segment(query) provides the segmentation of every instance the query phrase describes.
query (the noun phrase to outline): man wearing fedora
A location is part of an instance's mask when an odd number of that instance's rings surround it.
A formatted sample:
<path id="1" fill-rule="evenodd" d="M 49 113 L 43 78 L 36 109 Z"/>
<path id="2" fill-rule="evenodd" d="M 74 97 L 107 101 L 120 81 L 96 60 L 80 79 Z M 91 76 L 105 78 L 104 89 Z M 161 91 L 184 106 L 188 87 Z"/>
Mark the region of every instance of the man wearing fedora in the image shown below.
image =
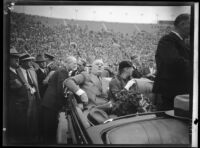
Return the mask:
<path id="1" fill-rule="evenodd" d="M 48 85 L 48 82 L 44 81 L 48 74 L 48 70 L 46 68 L 46 63 L 47 59 L 45 58 L 43 54 L 38 54 L 36 57 L 35 61 L 39 66 L 40 67 L 36 70 L 39 89 L 40 93 L 41 99 L 43 99 L 43 97 Z"/>
<path id="2" fill-rule="evenodd" d="M 18 53 L 15 48 L 11 48 L 10 51 L 10 71 L 8 95 L 8 123 L 8 144 L 31 144 L 37 142 L 37 128 L 38 122 L 37 113 L 37 109 L 36 96 L 38 95 L 37 99 L 39 99 L 39 93 L 40 92 L 36 93 L 37 89 L 37 87 L 35 87 L 31 84 L 28 81 L 27 73 L 28 74 L 29 73 L 31 77 L 32 73 L 31 71 L 27 72 L 23 63 L 23 60 L 28 60 L 32 59 L 32 58 L 26 55 L 20 56 L 22 55 Z M 19 58 L 21 58 L 22 56 L 22 63 L 23 67 L 19 67 Z M 33 83 L 37 79 L 32 79 Z M 26 67 L 30 66 L 30 62 Z"/>
<path id="3" fill-rule="evenodd" d="M 26 88 L 27 92 L 27 94 L 28 104 L 26 113 L 27 113 L 27 123 L 26 127 L 28 128 L 27 131 L 27 137 L 29 142 L 30 140 L 30 143 L 38 143 L 39 141 L 39 111 L 40 99 L 40 95 L 38 86 L 37 75 L 33 67 L 32 66 L 32 60 L 36 59 L 35 58 L 26 53 L 22 56 L 20 58 L 21 62 L 21 66 L 19 67 L 17 71 L 19 76 L 20 76 L 22 81 Z"/>
<path id="4" fill-rule="evenodd" d="M 10 50 L 10 59 L 9 76 L 9 80 L 8 96 L 7 101 L 6 99 L 7 105 L 7 140 L 8 144 L 12 144 L 23 143 L 26 139 L 26 129 L 24 129 L 24 128 L 26 124 L 25 118 L 26 110 L 27 105 L 26 104 L 28 101 L 26 97 L 26 88 L 20 78 L 17 72 L 17 68 L 19 67 L 19 59 L 20 55 L 14 47 L 13 46 Z"/>

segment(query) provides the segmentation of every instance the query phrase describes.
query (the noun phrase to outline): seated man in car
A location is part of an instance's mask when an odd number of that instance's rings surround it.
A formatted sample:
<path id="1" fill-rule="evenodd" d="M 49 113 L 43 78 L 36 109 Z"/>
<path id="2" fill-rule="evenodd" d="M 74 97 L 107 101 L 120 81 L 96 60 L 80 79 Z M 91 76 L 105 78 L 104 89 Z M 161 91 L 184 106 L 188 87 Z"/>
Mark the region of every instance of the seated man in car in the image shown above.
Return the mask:
<path id="1" fill-rule="evenodd" d="M 84 71 L 77 75 L 69 78 L 64 81 L 63 83 L 64 87 L 68 87 L 66 88 L 71 91 L 77 95 L 82 99 L 80 100 L 88 100 L 88 102 L 87 107 L 94 106 L 96 106 L 104 104 L 109 101 L 105 98 L 107 98 L 107 94 L 103 92 L 102 83 L 101 72 L 103 71 L 104 67 L 103 68 L 104 64 L 103 61 L 101 59 L 97 59 L 92 63 L 91 72 L 89 73 L 85 71 Z"/>
<path id="2" fill-rule="evenodd" d="M 131 74 L 132 76 L 133 67 L 131 62 L 129 61 L 123 61 L 119 63 L 118 74 L 116 77 L 112 78 L 111 82 L 109 84 L 109 99 L 111 99 L 112 103 L 111 115 L 112 114 L 114 114 L 119 116 L 136 113 L 137 112 L 146 112 L 146 107 L 149 106 L 149 105 L 144 96 L 139 92 L 136 84 L 137 84 L 136 80 L 134 78 L 133 80 Z"/>

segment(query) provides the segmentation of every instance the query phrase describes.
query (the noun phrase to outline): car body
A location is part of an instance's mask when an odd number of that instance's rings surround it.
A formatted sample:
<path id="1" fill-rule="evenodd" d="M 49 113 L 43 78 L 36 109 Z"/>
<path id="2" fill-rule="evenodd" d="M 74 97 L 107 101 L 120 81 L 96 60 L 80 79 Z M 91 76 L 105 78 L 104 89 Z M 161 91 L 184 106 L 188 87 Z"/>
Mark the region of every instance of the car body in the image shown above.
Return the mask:
<path id="1" fill-rule="evenodd" d="M 79 97 L 70 92 L 69 92 L 67 96 L 68 105 L 66 108 L 66 115 L 73 144 L 129 144 L 133 145 L 162 144 L 177 145 L 190 146 L 190 142 L 191 134 L 190 130 L 191 120 L 187 118 L 183 118 L 175 116 L 171 116 L 167 114 L 163 111 L 153 111 L 142 113 L 131 114 L 123 116 L 119 116 L 111 115 L 103 109 L 98 109 L 98 107 L 84 109 L 80 101 Z M 147 94 L 150 98 L 152 91 L 153 82 L 147 79 L 136 79 L 137 83 L 138 90 L 142 93 Z M 106 78 L 103 83 L 103 87 L 105 92 L 109 90 L 109 86 L 110 78 Z"/>
<path id="2" fill-rule="evenodd" d="M 132 114 L 124 116 L 111 118 L 99 124 L 94 125 L 88 117 L 90 110 L 85 110 L 81 109 L 80 105 L 77 101 L 77 97 L 72 94 L 68 96 L 69 104 L 67 111 L 67 116 L 69 124 L 69 127 L 73 143 L 76 144 L 136 144 L 161 144 L 178 145 L 189 146 L 190 142 L 190 135 L 189 130 L 190 120 L 183 118 L 178 118 L 165 114 L 165 112 L 161 111 L 146 113 L 136 114 Z"/>

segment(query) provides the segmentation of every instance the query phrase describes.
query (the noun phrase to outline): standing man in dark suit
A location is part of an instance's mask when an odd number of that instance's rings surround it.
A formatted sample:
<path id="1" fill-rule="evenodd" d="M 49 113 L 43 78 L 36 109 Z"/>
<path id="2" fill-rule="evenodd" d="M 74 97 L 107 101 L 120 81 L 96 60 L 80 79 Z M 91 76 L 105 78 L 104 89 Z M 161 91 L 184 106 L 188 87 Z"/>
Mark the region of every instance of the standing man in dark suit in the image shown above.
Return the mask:
<path id="1" fill-rule="evenodd" d="M 9 84 L 8 107 L 8 144 L 30 144 L 37 143 L 38 134 L 37 131 L 38 120 L 37 115 L 37 104 L 36 100 L 37 98 L 39 102 L 39 94 L 36 84 L 37 86 L 36 78 L 34 78 L 34 75 L 32 71 L 21 67 L 19 65 L 19 58 L 16 49 L 12 48 L 10 52 L 10 71 Z M 31 84 L 28 80 L 28 74 L 32 78 L 32 82 Z M 26 60 L 28 60 L 27 56 Z M 25 60 L 25 56 L 24 59 Z"/>
<path id="2" fill-rule="evenodd" d="M 19 66 L 19 59 L 20 55 L 14 47 L 13 46 L 10 50 L 10 58 L 9 77 L 9 84 L 7 102 L 7 133 L 8 131 L 7 137 L 7 141 L 8 145 L 11 144 L 23 143 L 26 139 L 26 129 L 24 129 L 25 125 L 25 119 L 26 109 L 27 105 L 26 105 L 28 101 L 26 95 L 26 88 L 23 84 L 19 76 L 18 75 L 16 70 Z M 21 113 L 20 111 L 21 109 Z"/>
<path id="3" fill-rule="evenodd" d="M 56 138 L 58 123 L 58 115 L 62 108 L 65 104 L 64 90 L 63 85 L 63 81 L 67 78 L 69 77 L 69 72 L 77 68 L 77 61 L 75 57 L 70 56 L 65 59 L 65 68 L 57 70 L 52 76 L 49 81 L 48 87 L 44 95 L 44 97 L 42 101 L 42 112 L 43 124 L 43 128 L 44 144 L 56 144 Z"/>
<path id="4" fill-rule="evenodd" d="M 184 39 L 188 38 L 190 33 L 190 15 L 188 14 L 181 14 L 175 19 L 174 24 L 175 29 L 167 35 L 163 36 L 159 41 L 155 57 L 157 69 L 157 73 L 153 89 L 153 93 L 160 94 L 161 98 L 158 100 L 158 109 L 163 110 L 168 110 L 173 109 L 174 99 L 175 96 L 181 94 L 189 94 L 192 90 L 192 73 L 191 54 L 184 42 Z"/>
<path id="5" fill-rule="evenodd" d="M 44 80 L 47 76 L 48 72 L 46 68 L 46 63 L 47 59 L 43 56 L 45 55 L 39 54 L 36 56 L 36 58 L 35 62 L 39 65 L 39 67 L 36 71 L 38 80 L 39 89 L 41 97 L 42 100 L 43 98 L 43 97 L 48 85 L 49 84 L 45 81 Z"/>

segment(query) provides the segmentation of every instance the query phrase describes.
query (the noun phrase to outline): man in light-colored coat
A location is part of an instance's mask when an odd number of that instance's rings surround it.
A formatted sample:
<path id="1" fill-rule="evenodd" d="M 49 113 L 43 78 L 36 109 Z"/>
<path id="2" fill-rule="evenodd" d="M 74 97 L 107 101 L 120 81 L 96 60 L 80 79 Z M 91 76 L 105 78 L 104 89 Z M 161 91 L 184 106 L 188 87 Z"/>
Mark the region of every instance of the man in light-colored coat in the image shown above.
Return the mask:
<path id="1" fill-rule="evenodd" d="M 93 105 L 99 105 L 104 104 L 109 101 L 107 99 L 107 94 L 104 90 L 102 86 L 102 81 L 101 74 L 104 68 L 103 69 L 104 64 L 102 60 L 100 59 L 96 59 L 92 64 L 91 73 L 85 72 L 83 72 L 73 77 L 71 77 L 65 80 L 63 84 L 66 87 L 71 91 L 80 97 L 83 102 L 87 102 L 88 99 L 88 106 Z"/>

